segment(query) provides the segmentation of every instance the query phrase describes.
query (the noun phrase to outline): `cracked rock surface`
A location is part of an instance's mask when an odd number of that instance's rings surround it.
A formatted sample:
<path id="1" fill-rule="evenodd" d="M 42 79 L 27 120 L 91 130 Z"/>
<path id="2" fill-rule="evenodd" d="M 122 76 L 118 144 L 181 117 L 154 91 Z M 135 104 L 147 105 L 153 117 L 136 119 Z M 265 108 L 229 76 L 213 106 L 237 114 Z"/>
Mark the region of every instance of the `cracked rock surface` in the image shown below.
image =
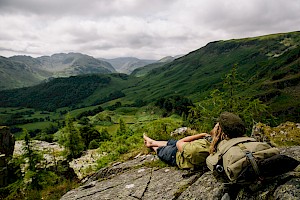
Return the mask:
<path id="1" fill-rule="evenodd" d="M 134 200 L 138 199 L 143 200 L 173 199 L 184 200 L 215 200 L 222 199 L 227 191 L 228 185 L 217 181 L 210 171 L 192 173 L 184 170 L 180 170 L 174 167 L 156 168 L 142 164 L 146 162 L 151 162 L 158 158 L 152 155 L 139 156 L 132 160 L 122 163 L 117 163 L 110 167 L 103 168 L 96 173 L 85 180 L 82 186 L 67 193 L 60 199 L 65 200 L 77 199 L 88 200 L 99 200 L 118 199 Z M 300 165 L 293 171 L 273 178 L 270 181 L 258 186 L 254 183 L 252 187 L 240 188 L 237 192 L 237 197 L 229 197 L 232 199 L 246 200 L 251 199 L 255 200 L 258 199 L 296 200 L 300 199 Z M 299 160 L 300 156 L 300 146 L 295 146 L 280 149 L 283 154 L 293 157 Z"/>
<path id="2" fill-rule="evenodd" d="M 83 186 L 70 192 L 65 195 L 62 199 L 106 199 L 150 199 L 174 199 L 177 193 L 175 193 L 187 184 L 193 179 L 195 175 L 186 178 L 182 178 L 183 172 L 175 169 L 169 168 L 158 169 L 148 168 L 141 168 L 139 169 L 132 169 L 118 175 L 111 179 L 104 180 L 102 181 L 98 181 L 91 186 L 93 187 L 87 187 Z M 178 182 L 173 180 L 179 180 Z M 90 184 L 94 182 L 88 183 Z"/>

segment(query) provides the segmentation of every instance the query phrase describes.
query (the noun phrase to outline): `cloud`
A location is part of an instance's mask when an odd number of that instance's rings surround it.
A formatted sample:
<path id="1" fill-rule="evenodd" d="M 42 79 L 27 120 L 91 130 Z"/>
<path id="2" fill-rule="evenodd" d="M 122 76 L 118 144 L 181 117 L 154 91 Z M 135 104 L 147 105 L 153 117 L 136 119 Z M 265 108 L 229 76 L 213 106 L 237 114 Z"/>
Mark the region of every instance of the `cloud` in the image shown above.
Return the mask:
<path id="1" fill-rule="evenodd" d="M 66 0 L 62 1 L 56 0 L 0 0 L 0 55 L 9 56 L 21 53 L 34 56 L 47 55 L 62 52 L 80 52 L 96 57 L 105 57 L 110 58 L 122 56 L 134 56 L 142 58 L 157 59 L 170 55 L 185 54 L 203 46 L 209 42 L 217 40 L 255 36 L 266 34 L 299 30 L 300 18 L 300 5 L 297 0 L 290 0 L 287 4 L 286 0 L 250 0 L 242 0 L 238 1 L 230 0 L 109 0 Z"/>

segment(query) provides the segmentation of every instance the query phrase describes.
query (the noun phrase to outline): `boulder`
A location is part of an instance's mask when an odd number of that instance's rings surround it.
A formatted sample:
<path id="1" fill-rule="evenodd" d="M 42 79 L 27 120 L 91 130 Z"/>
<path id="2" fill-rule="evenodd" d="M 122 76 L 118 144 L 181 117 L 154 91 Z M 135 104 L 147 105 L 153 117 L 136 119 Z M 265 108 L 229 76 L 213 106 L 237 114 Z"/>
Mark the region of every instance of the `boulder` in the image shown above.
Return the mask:
<path id="1" fill-rule="evenodd" d="M 221 182 L 215 178 L 211 172 L 207 170 L 194 172 L 179 169 L 175 167 L 163 167 L 165 168 L 152 167 L 151 163 L 157 160 L 156 155 L 140 155 L 132 160 L 122 163 L 116 163 L 115 165 L 101 169 L 98 172 L 84 180 L 82 186 L 67 193 L 61 198 L 62 200 L 85 199 L 127 199 L 143 199 L 147 200 L 162 199 L 194 200 L 239 199 L 244 200 L 253 199 L 276 199 L 280 200 L 293 199 L 300 199 L 300 165 L 295 170 L 276 177 L 273 177 L 269 180 L 260 183 L 256 183 L 246 187 L 231 185 Z M 280 149 L 281 153 L 292 157 L 299 160 L 300 158 L 300 146 L 295 146 L 291 147 L 285 147 Z"/>
<path id="2" fill-rule="evenodd" d="M 196 174 L 189 177 L 183 178 L 183 172 L 174 168 L 162 168 L 162 169 L 146 167 L 142 167 L 137 169 L 133 168 L 125 171 L 111 178 L 100 181 L 93 181 L 67 193 L 67 194 L 62 197 L 62 199 L 80 199 L 84 200 L 95 199 L 105 199 L 109 200 L 114 199 L 122 199 L 126 200 L 131 199 L 145 199 L 149 200 L 160 199 L 174 199 L 182 189 L 186 187 L 194 181 Z"/>
<path id="3" fill-rule="evenodd" d="M 8 183 L 8 174 L 7 163 L 10 157 L 11 158 L 12 157 L 14 150 L 15 141 L 14 137 L 10 132 L 9 128 L 5 126 L 0 126 L 0 187 L 3 187 L 7 185 Z"/>
<path id="4" fill-rule="evenodd" d="M 0 126 L 0 152 L 1 154 L 5 154 L 5 157 L 11 157 L 13 155 L 15 142 L 14 136 L 11 133 L 9 129 L 9 127 L 5 126 Z"/>

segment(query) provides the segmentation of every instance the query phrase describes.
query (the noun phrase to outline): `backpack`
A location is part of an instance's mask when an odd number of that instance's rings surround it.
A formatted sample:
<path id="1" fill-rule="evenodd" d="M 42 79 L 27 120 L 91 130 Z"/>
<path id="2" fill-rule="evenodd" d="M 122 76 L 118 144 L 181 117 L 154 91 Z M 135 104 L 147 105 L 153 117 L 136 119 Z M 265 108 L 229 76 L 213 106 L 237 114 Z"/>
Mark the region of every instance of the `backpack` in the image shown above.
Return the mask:
<path id="1" fill-rule="evenodd" d="M 249 181 L 253 181 L 254 178 L 262 179 L 259 167 L 262 161 L 271 158 L 274 156 L 279 154 L 279 150 L 272 147 L 266 143 L 261 142 L 257 142 L 254 138 L 246 137 L 240 137 L 221 141 L 217 148 L 217 152 L 214 154 L 208 156 L 206 160 L 207 167 L 217 175 L 222 177 L 232 183 L 241 183 Z"/>

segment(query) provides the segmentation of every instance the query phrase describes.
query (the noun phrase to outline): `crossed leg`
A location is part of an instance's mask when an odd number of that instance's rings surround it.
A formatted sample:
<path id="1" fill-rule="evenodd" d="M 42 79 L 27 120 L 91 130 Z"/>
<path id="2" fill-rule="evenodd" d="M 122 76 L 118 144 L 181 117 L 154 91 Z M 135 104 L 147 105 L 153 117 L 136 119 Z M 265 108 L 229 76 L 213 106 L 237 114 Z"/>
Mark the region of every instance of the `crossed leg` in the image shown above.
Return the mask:
<path id="1" fill-rule="evenodd" d="M 156 152 L 157 152 L 157 148 L 162 146 L 166 146 L 167 145 L 167 141 L 157 141 L 150 138 L 145 134 L 143 134 L 144 142 L 145 146 L 149 147 L 147 148 L 151 148 Z"/>

